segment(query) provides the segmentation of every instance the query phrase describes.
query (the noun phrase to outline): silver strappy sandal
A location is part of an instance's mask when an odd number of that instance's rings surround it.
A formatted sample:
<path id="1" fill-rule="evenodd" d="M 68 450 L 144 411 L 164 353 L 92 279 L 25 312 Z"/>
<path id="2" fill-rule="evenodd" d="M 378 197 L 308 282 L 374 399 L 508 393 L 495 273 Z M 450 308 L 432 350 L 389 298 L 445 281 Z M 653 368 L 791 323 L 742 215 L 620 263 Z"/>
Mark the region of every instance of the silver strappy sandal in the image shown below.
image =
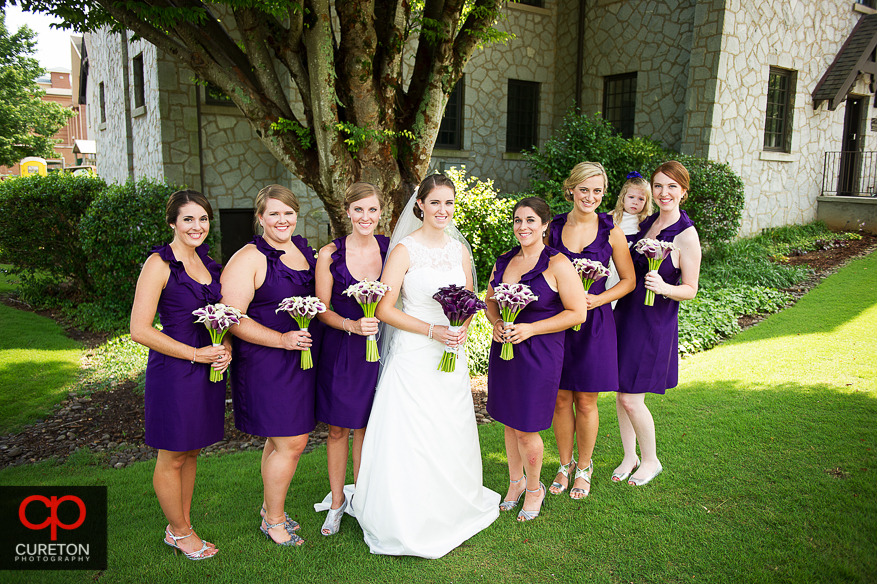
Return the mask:
<path id="1" fill-rule="evenodd" d="M 524 491 L 522 491 L 516 500 L 503 501 L 499 506 L 500 511 L 510 511 L 514 509 L 520 502 L 523 495 L 524 497 Z M 510 480 L 510 484 L 516 484 L 523 480 L 527 478 L 524 476 L 514 481 Z"/>
<path id="2" fill-rule="evenodd" d="M 304 542 L 303 538 L 294 533 L 287 532 L 290 537 L 289 540 L 277 542 L 272 536 L 269 531 L 270 529 L 283 526 L 285 528 L 287 524 L 284 522 L 273 524 L 268 524 L 264 518 L 262 522 L 265 526 L 260 525 L 259 529 L 270 541 L 279 546 L 298 546 L 303 544 Z"/>
<path id="3" fill-rule="evenodd" d="M 165 530 L 166 537 L 162 541 L 167 545 L 173 548 L 175 556 L 178 550 L 182 551 L 186 558 L 194 561 L 206 559 L 213 557 L 219 551 L 214 547 L 208 547 L 206 543 L 202 539 L 202 547 L 198 550 L 191 552 L 185 552 L 177 543 L 178 541 L 193 536 L 194 530 L 188 534 L 183 536 L 175 536 L 170 530 L 170 525 Z M 167 542 L 167 537 L 171 538 L 173 542 Z"/>
<path id="4" fill-rule="evenodd" d="M 576 460 L 572 459 L 570 463 L 564 464 L 560 464 L 559 468 L 556 474 L 560 474 L 564 476 L 569 482 L 570 472 L 570 467 L 576 464 Z M 565 486 L 554 480 L 550 486 L 550 488 L 558 489 L 556 492 L 550 491 L 549 492 L 556 495 L 563 493 L 569 485 Z"/>
<path id="5" fill-rule="evenodd" d="M 288 513 L 284 512 L 287 532 L 291 534 L 296 531 L 300 528 L 300 524 L 289 517 Z M 263 505 L 260 511 L 260 516 L 264 519 L 266 516 L 266 511 Z"/>
<path id="6" fill-rule="evenodd" d="M 547 490 L 541 480 L 539 489 L 531 490 L 525 488 L 526 492 L 535 493 L 541 490 L 545 493 L 540 504 L 540 509 L 536 511 L 527 511 L 522 508 L 517 515 L 517 520 L 522 522 L 526 521 L 530 521 L 538 517 L 547 497 Z"/>
<path id="7" fill-rule="evenodd" d="M 589 486 L 588 490 L 580 488 L 572 488 L 570 491 L 570 498 L 577 500 L 584 499 L 589 495 L 593 466 L 593 462 L 591 459 L 589 466 L 583 469 L 576 467 L 575 480 L 582 478 L 587 482 Z M 581 493 L 581 496 L 573 496 Z"/>

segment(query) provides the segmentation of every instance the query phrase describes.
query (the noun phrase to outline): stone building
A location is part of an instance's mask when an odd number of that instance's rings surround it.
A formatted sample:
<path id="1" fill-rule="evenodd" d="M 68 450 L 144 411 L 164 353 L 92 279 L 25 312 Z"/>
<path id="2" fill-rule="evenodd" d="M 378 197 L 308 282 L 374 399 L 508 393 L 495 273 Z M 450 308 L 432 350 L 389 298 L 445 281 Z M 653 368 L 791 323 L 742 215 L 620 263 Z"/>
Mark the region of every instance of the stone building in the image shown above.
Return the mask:
<path id="1" fill-rule="evenodd" d="M 741 235 L 767 227 L 814 220 L 822 191 L 856 194 L 874 192 L 874 179 L 860 176 L 864 157 L 848 155 L 826 171 L 832 152 L 877 150 L 877 138 L 866 120 L 872 116 L 877 22 L 872 0 L 762 0 L 527 0 L 508 5 L 498 26 L 516 35 L 513 40 L 477 51 L 451 97 L 430 165 L 436 169 L 465 165 L 471 175 L 493 180 L 501 191 L 514 192 L 528 187 L 527 166 L 519 152 L 532 145 L 541 146 L 572 105 L 587 115 L 599 111 L 625 135 L 649 137 L 684 153 L 726 162 L 744 179 L 746 198 Z M 275 182 L 290 186 L 303 203 L 297 232 L 319 245 L 330 238 L 328 220 L 316 196 L 268 154 L 237 109 L 212 99 L 195 83 L 193 74 L 144 41 L 102 32 L 87 35 L 87 97 L 92 135 L 98 143 L 98 172 L 110 182 L 143 177 L 164 178 L 203 190 L 218 208 L 226 247 L 247 240 L 253 196 L 261 186 Z"/>

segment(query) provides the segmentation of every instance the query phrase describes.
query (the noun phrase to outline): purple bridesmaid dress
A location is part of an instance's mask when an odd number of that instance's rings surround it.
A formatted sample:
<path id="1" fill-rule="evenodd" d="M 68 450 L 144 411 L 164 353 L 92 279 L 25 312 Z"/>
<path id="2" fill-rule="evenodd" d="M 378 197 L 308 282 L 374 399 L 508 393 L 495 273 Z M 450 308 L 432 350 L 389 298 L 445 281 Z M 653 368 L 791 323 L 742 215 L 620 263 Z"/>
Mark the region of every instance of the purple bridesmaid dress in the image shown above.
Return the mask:
<path id="1" fill-rule="evenodd" d="M 616 346 L 616 326 L 611 307 L 608 303 L 588 311 L 586 322 L 582 324 L 580 330 L 567 329 L 564 350 L 563 370 L 560 382 L 560 389 L 573 391 L 590 392 L 618 391 L 618 362 Z M 571 260 L 581 258 L 597 261 L 608 267 L 613 252 L 609 237 L 614 224 L 610 213 L 599 213 L 598 218 L 598 230 L 594 241 L 578 253 L 570 250 L 562 242 L 562 232 L 568 217 L 567 213 L 558 215 L 552 220 L 549 230 L 549 245 L 561 251 Z M 604 292 L 607 278 L 602 278 L 591 285 L 588 293 L 596 295 Z"/>
<path id="2" fill-rule="evenodd" d="M 203 448 L 224 439 L 225 381 L 210 383 L 210 365 L 171 357 L 150 349 L 145 379 L 145 443 L 154 448 L 179 452 Z M 211 284 L 204 285 L 191 278 L 180 261 L 176 260 L 171 245 L 155 246 L 149 254 L 156 253 L 170 265 L 170 275 L 158 303 L 158 312 L 164 334 L 178 341 L 197 348 L 211 345 L 211 338 L 205 324 L 197 323 L 192 311 L 219 301 L 221 297 L 220 266 L 208 256 L 208 246 L 204 244 L 195 249 L 211 276 Z"/>
<path id="3" fill-rule="evenodd" d="M 316 395 L 316 420 L 338 427 L 358 429 L 366 426 L 374 397 L 379 367 L 379 362 L 365 362 L 367 337 L 351 334 L 325 325 L 318 364 Z M 342 294 L 348 287 L 359 282 L 349 272 L 346 261 L 346 236 L 333 241 L 337 248 L 333 255 L 330 270 L 334 280 L 331 299 L 332 310 L 341 316 L 355 321 L 363 317 L 363 311 L 355 298 Z M 382 260 L 386 258 L 389 242 L 388 236 L 376 235 Z"/>
<path id="4" fill-rule="evenodd" d="M 563 357 L 564 331 L 534 336 L 514 346 L 514 358 L 507 361 L 500 358 L 502 343 L 492 342 L 489 356 L 487 409 L 491 417 L 505 425 L 522 432 L 536 432 L 549 428 L 552 422 L 559 384 Z M 550 258 L 561 252 L 546 246 L 534 268 L 520 278 L 520 283 L 527 284 L 538 298 L 523 309 L 515 319 L 515 323 L 530 323 L 549 318 L 563 311 L 564 307 L 558 292 L 550 288 L 543 275 L 549 264 Z M 519 246 L 497 258 L 494 279 L 491 284 L 495 287 L 502 282 L 503 274 L 510 260 L 521 250 Z"/>
<path id="5" fill-rule="evenodd" d="M 664 394 L 666 389 L 676 387 L 678 380 L 678 302 L 656 295 L 653 306 L 645 306 L 644 276 L 649 271 L 647 258 L 631 249 L 636 275 L 636 289 L 618 301 L 615 311 L 619 360 L 619 391 L 627 393 L 651 393 Z M 660 232 L 655 239 L 672 242 L 677 235 L 694 225 L 685 212 L 681 211 L 680 219 Z M 658 273 L 668 284 L 677 285 L 681 277 L 681 270 L 673 265 L 669 256 L 661 264 Z M 640 224 L 640 229 L 636 242 L 644 236 L 658 217 L 656 212 Z"/>
<path id="6" fill-rule="evenodd" d="M 268 347 L 233 338 L 233 361 L 231 369 L 231 378 L 236 429 L 249 434 L 268 437 L 294 436 L 308 433 L 315 428 L 315 385 L 321 326 L 315 318 L 308 327 L 313 339 L 312 353 L 316 367 L 302 371 L 300 363 L 301 351 Z M 282 299 L 293 296 L 313 296 L 315 292 L 315 254 L 302 236 L 293 236 L 292 241 L 309 263 L 309 269 L 299 271 L 289 268 L 280 260 L 285 251 L 273 248 L 258 235 L 251 242 L 267 258 L 267 269 L 264 284 L 256 290 L 246 314 L 256 322 L 266 327 L 282 333 L 299 329 L 295 320 L 286 312 L 275 312 Z"/>

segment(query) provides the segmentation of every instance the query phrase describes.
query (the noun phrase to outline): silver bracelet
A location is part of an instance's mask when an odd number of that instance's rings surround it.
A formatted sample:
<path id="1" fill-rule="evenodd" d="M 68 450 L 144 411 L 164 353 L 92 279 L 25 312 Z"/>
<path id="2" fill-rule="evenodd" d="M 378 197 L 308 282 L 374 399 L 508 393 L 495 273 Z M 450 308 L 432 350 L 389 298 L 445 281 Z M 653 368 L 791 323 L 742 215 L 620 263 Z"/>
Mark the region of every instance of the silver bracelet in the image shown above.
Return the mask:
<path id="1" fill-rule="evenodd" d="M 197 355 L 197 348 L 195 347 L 193 347 L 193 359 L 191 360 L 191 364 L 195 364 L 195 360 Z"/>
<path id="2" fill-rule="evenodd" d="M 342 322 L 342 330 L 348 334 L 349 337 L 351 335 L 351 331 L 348 331 L 345 326 L 346 321 L 350 320 L 349 318 L 345 318 Z"/>
<path id="3" fill-rule="evenodd" d="M 428 339 L 433 339 L 433 333 L 435 325 L 434 324 L 430 324 L 428 334 Z"/>

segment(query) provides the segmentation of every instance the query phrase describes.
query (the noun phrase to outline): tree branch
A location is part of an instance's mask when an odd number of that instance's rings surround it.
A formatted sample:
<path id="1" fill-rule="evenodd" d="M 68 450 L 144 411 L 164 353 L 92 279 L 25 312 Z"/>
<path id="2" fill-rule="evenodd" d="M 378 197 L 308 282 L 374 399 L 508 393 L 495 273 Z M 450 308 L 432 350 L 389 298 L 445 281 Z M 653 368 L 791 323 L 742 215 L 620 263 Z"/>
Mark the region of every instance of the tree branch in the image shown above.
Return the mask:
<path id="1" fill-rule="evenodd" d="M 292 116 L 292 110 L 275 68 L 274 60 L 265 43 L 268 35 L 268 29 L 263 17 L 251 9 L 235 10 L 235 17 L 246 51 L 250 58 L 251 67 L 266 97 L 282 112 L 284 117 L 288 118 Z"/>

